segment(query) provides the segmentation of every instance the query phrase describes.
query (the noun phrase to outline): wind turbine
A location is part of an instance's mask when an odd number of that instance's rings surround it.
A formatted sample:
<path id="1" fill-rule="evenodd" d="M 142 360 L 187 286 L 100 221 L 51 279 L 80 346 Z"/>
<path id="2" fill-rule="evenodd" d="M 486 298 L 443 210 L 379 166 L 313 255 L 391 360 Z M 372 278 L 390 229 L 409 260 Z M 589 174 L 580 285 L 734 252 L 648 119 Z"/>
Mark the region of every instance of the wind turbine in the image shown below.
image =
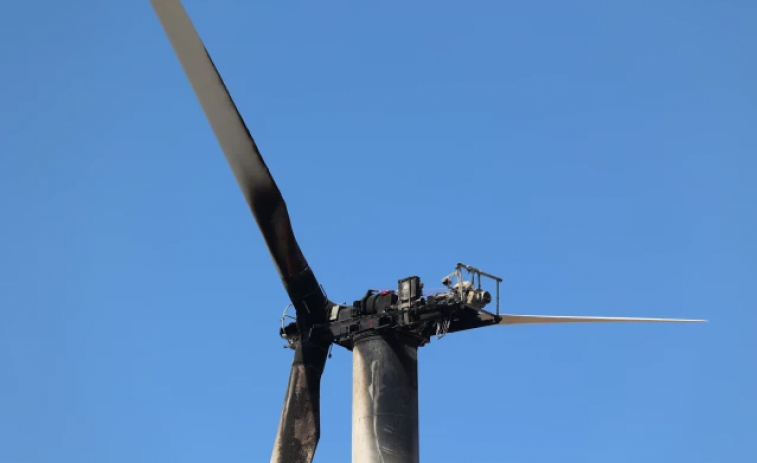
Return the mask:
<path id="1" fill-rule="evenodd" d="M 294 323 L 283 324 L 280 333 L 295 353 L 271 461 L 275 463 L 311 463 L 320 435 L 320 380 L 332 343 L 353 351 L 352 463 L 415 463 L 419 461 L 418 422 L 417 349 L 427 343 L 432 336 L 488 326 L 537 323 L 596 322 L 696 322 L 705 320 L 499 314 L 499 294 L 500 278 L 459 262 L 454 271 L 442 280 L 447 290 L 433 294 L 423 294 L 421 278 L 413 276 L 399 280 L 397 290 L 384 291 L 370 290 L 359 300 L 350 305 L 337 304 L 329 300 L 297 244 L 284 200 L 258 150 L 256 145 L 180 0 L 151 0 L 152 5 L 186 74 L 258 225 L 295 311 Z M 493 300 L 492 294 L 481 287 L 482 277 L 496 283 L 494 312 L 485 309 Z"/>

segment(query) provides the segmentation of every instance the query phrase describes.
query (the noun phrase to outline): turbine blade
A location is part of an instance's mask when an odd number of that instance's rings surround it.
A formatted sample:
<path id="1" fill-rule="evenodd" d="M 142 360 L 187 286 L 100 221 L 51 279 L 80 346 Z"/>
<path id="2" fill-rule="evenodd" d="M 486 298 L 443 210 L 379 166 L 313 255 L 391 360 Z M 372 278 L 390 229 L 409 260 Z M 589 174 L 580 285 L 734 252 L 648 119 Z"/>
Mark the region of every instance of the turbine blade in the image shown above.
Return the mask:
<path id="1" fill-rule="evenodd" d="M 320 389 L 321 377 L 328 353 L 328 343 L 310 343 L 305 345 L 297 342 L 282 412 L 271 459 L 271 463 L 310 463 L 313 459 L 320 435 Z"/>
<path id="2" fill-rule="evenodd" d="M 152 5 L 185 72 L 258 225 L 289 296 L 297 312 L 301 332 L 305 333 L 311 324 L 325 321 L 327 299 L 300 249 L 293 232 L 285 202 L 238 110 L 180 0 L 151 0 Z"/>
<path id="3" fill-rule="evenodd" d="M 650 318 L 626 317 L 608 317 L 586 316 L 562 316 L 540 315 L 524 315 L 502 314 L 500 321 L 495 324 L 500 325 L 533 324 L 564 323 L 599 322 L 660 322 L 664 323 L 687 322 L 706 322 L 706 320 L 688 319 Z"/>

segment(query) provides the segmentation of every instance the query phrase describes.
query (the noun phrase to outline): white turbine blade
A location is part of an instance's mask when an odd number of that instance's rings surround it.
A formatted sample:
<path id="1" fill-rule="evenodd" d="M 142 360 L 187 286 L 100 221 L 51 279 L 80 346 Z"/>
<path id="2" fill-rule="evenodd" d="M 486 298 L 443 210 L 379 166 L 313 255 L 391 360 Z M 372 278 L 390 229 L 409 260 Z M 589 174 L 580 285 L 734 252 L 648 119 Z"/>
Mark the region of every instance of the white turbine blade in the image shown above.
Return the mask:
<path id="1" fill-rule="evenodd" d="M 684 322 L 706 322 L 706 320 L 690 319 L 649 318 L 621 317 L 572 316 L 529 315 L 528 315 L 502 314 L 498 325 L 533 324 L 560 323 L 602 322 L 661 322 L 665 323 Z"/>

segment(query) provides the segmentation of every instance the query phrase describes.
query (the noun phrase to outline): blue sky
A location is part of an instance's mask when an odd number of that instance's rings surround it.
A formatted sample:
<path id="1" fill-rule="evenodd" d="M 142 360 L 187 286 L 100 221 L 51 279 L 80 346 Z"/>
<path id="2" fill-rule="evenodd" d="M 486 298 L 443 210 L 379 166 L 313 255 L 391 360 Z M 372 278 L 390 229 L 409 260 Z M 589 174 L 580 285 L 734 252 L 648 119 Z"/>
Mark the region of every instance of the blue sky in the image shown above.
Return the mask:
<path id="1" fill-rule="evenodd" d="M 708 318 L 706 325 L 572 325 L 502 327 L 451 335 L 420 350 L 421 459 L 436 462 L 747 462 L 755 453 L 757 403 L 756 342 L 757 214 L 757 39 L 754 2 L 619 1 L 315 2 L 185 0 L 185 4 L 230 89 L 286 199 L 301 247 L 332 300 L 352 302 L 372 287 L 393 287 L 399 278 L 419 274 L 431 287 L 461 260 L 503 277 L 502 311 L 515 313 Z M 0 171 L 0 463 L 253 462 L 269 459 L 292 356 L 278 336 L 278 317 L 288 301 L 261 238 L 214 137 L 148 2 L 11 2 L 1 8 Z M 322 434 L 316 462 L 347 462 L 350 457 L 351 355 L 336 349 L 323 377 Z"/>

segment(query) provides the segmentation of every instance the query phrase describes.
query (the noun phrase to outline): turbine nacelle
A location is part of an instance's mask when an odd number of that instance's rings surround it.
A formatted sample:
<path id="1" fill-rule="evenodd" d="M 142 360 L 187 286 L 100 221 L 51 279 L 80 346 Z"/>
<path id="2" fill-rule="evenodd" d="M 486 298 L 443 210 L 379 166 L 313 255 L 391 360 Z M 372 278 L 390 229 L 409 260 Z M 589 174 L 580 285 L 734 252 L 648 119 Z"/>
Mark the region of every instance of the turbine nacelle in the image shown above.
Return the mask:
<path id="1" fill-rule="evenodd" d="M 328 312 L 328 321 L 313 325 L 307 333 L 303 333 L 293 317 L 284 312 L 280 336 L 287 341 L 289 347 L 294 349 L 299 341 L 316 337 L 320 340 L 331 337 L 336 344 L 351 350 L 356 340 L 365 335 L 379 331 L 395 330 L 409 339 L 415 339 L 419 346 L 426 345 L 434 335 L 439 339 L 447 333 L 492 325 L 499 321 L 499 284 L 502 279 L 464 264 L 457 264 L 456 269 L 442 281 L 449 291 L 423 295 L 423 284 L 417 275 L 398 280 L 397 290 L 369 290 L 360 300 L 354 301 L 352 305 L 332 304 Z M 481 287 L 482 277 L 491 279 L 496 282 L 496 312 L 489 312 L 483 309 L 493 300 L 492 294 Z M 286 325 L 287 319 L 293 320 Z"/>

